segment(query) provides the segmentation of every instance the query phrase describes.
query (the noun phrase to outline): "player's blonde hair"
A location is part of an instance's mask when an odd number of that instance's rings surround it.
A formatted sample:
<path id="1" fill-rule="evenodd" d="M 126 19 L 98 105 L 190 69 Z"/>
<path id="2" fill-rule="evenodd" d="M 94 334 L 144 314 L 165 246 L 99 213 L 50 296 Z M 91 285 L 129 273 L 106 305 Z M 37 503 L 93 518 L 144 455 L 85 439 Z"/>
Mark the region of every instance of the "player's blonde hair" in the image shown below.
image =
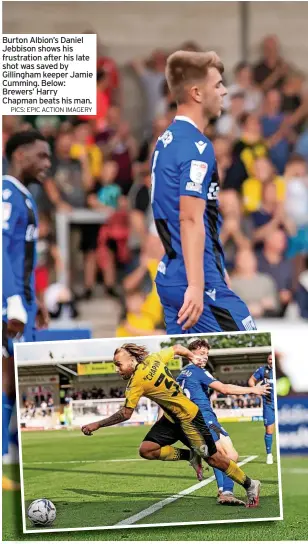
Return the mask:
<path id="1" fill-rule="evenodd" d="M 208 73 L 209 68 L 215 68 L 222 74 L 224 71 L 224 66 L 219 56 L 214 51 L 206 52 L 184 51 L 177 51 L 168 57 L 165 74 L 169 89 L 178 104 L 185 102 L 187 87 L 197 83 L 205 79 Z"/>
<path id="2" fill-rule="evenodd" d="M 145 346 L 141 346 L 133 343 L 126 343 L 121 346 L 121 347 L 116 349 L 114 353 L 114 358 L 120 351 L 124 350 L 127 351 L 130 355 L 136 359 L 138 363 L 140 363 L 144 361 L 144 360 L 149 354 Z"/>

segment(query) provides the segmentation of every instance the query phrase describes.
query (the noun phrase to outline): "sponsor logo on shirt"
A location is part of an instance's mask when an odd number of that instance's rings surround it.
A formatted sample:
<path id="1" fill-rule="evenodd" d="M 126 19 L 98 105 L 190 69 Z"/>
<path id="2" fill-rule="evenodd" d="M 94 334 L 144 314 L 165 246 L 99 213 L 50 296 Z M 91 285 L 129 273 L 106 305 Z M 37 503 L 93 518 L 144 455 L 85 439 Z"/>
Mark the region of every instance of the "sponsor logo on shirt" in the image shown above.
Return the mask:
<path id="1" fill-rule="evenodd" d="M 158 138 L 159 141 L 162 141 L 165 149 L 173 140 L 173 135 L 171 131 L 167 130 L 168 131 L 165 131 L 163 135 Z"/>
<path id="2" fill-rule="evenodd" d="M 216 200 L 218 196 L 219 188 L 219 184 L 215 181 L 216 182 L 211 182 L 211 184 L 210 184 L 207 196 L 208 200 Z"/>
<path id="3" fill-rule="evenodd" d="M 214 302 L 216 299 L 216 289 L 212 289 L 204 292 L 207 294 Z"/>
<path id="4" fill-rule="evenodd" d="M 38 230 L 36 226 L 34 225 L 28 225 L 26 232 L 25 239 L 27 242 L 31 242 L 37 239 L 38 237 Z"/>
<path id="5" fill-rule="evenodd" d="M 200 142 L 195 142 L 195 144 L 200 154 L 202 154 L 207 146 L 207 143 L 202 141 L 198 141 Z"/>
<path id="6" fill-rule="evenodd" d="M 12 193 L 13 192 L 8 189 L 4 189 L 2 192 L 3 201 L 4 200 L 8 200 L 12 194 Z"/>
<path id="7" fill-rule="evenodd" d="M 193 160 L 191 161 L 190 174 L 190 180 L 196 184 L 202 184 L 207 173 L 208 169 L 208 165 L 207 163 L 202 161 Z"/>
<path id="8" fill-rule="evenodd" d="M 163 273 L 161 274 L 166 274 L 166 267 L 165 263 L 161 261 L 158 266 L 158 272 Z"/>
<path id="9" fill-rule="evenodd" d="M 247 330 L 257 330 L 256 326 L 252 317 L 250 315 L 241 321 L 246 331 Z"/>
<path id="10" fill-rule="evenodd" d="M 202 192 L 202 186 L 201 184 L 197 184 L 193 182 L 188 182 L 186 185 L 185 189 L 189 191 L 192 191 L 197 192 L 201 194 Z"/>
<path id="11" fill-rule="evenodd" d="M 12 210 L 12 204 L 9 202 L 3 202 L 2 205 L 2 221 L 3 221 L 2 225 L 4 230 L 8 230 L 9 229 L 9 225 L 8 222 L 11 216 Z"/>

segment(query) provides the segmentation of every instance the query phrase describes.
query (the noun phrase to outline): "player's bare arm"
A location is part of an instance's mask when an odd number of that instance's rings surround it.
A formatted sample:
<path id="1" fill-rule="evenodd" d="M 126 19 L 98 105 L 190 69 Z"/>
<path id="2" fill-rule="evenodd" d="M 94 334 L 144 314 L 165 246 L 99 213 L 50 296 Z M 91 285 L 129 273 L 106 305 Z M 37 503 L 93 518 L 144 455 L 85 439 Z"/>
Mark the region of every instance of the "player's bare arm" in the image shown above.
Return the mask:
<path id="1" fill-rule="evenodd" d="M 192 360 L 195 356 L 195 354 L 187 348 L 179 344 L 177 344 L 173 346 L 172 347 L 175 355 L 186 357 L 190 360 Z"/>
<path id="2" fill-rule="evenodd" d="M 256 379 L 253 375 L 249 378 L 248 383 L 249 387 L 253 387 L 257 384 L 257 380 Z"/>
<path id="3" fill-rule="evenodd" d="M 205 209 L 205 201 L 189 196 L 182 196 L 180 199 L 180 232 L 183 255 L 187 275 L 188 285 L 184 298 L 184 302 L 179 312 L 178 324 L 183 324 L 183 330 L 187 330 L 196 324 L 203 310 L 204 274 L 203 262 L 205 241 L 204 213 Z"/>
<path id="4" fill-rule="evenodd" d="M 232 384 L 225 384 L 219 381 L 216 381 L 211 383 L 210 387 L 215 390 L 223 394 L 229 394 L 236 395 L 249 394 L 253 393 L 259 395 L 264 395 L 270 392 L 271 388 L 270 384 L 260 385 L 255 385 L 248 387 L 237 386 Z"/>
<path id="5" fill-rule="evenodd" d="M 126 407 L 122 407 L 122 408 L 111 416 L 102 420 L 86 425 L 84 425 L 81 429 L 84 434 L 88 436 L 91 436 L 93 432 L 94 432 L 101 428 L 115 425 L 121 423 L 130 419 L 132 415 L 134 410 Z"/>

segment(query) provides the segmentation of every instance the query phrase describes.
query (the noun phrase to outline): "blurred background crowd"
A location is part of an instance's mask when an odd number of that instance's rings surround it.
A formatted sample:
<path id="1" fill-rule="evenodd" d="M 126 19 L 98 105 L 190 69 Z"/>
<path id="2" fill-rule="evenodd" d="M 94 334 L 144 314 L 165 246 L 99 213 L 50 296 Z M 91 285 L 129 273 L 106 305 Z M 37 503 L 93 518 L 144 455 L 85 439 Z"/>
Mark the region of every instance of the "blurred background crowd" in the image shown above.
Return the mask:
<path id="1" fill-rule="evenodd" d="M 157 266 L 164 252 L 152 218 L 150 199 L 151 174 L 150 165 L 153 146 L 175 117 L 176 105 L 166 83 L 164 73 L 167 56 L 177 49 L 200 51 L 205 49 L 197 43 L 188 42 L 176 45 L 173 50 L 154 50 L 149 58 L 133 60 L 128 67 L 144 99 L 139 128 L 124 115 L 126 96 L 120 71 L 114 59 L 107 56 L 99 43 L 97 61 L 97 115 L 76 117 L 50 116 L 23 117 L 3 116 L 3 149 L 8 138 L 15 132 L 33 127 L 41 132 L 49 141 L 52 151 L 52 165 L 49 177 L 43 186 L 32 182 L 29 187 L 38 204 L 40 219 L 36 283 L 38 296 L 45 300 L 52 318 L 95 321 L 97 314 L 101 316 L 94 328 L 94 336 L 129 336 L 160 334 L 164 332 L 163 315 L 154 282 Z M 308 84 L 294 61 L 284 57 L 283 48 L 277 37 L 270 35 L 261 40 L 259 60 L 254 64 L 240 61 L 234 65 L 233 74 L 224 77 L 228 92 L 221 117 L 206 128 L 206 134 L 212 141 L 215 149 L 221 184 L 219 199 L 224 222 L 221 234 L 233 290 L 246 301 L 252 315 L 256 318 L 308 317 Z M 93 221 L 74 223 L 70 229 L 69 281 L 62 281 L 63 259 L 57 238 L 56 217 L 86 208 L 95 212 Z M 7 161 L 3 153 L 3 172 L 7 172 Z"/>

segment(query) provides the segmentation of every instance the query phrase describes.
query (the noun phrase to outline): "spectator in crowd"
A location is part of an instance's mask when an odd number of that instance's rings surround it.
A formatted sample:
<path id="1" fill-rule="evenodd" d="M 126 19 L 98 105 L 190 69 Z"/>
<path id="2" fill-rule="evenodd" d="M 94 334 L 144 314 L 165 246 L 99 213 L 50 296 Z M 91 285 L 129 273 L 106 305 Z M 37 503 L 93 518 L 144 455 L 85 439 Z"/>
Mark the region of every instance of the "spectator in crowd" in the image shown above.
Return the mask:
<path id="1" fill-rule="evenodd" d="M 50 395 L 48 396 L 47 405 L 47 411 L 48 415 L 52 416 L 54 412 L 54 401 L 52 396 Z"/>
<path id="2" fill-rule="evenodd" d="M 157 116 L 153 122 L 152 132 L 145 137 L 140 146 L 137 161 L 139 165 L 138 171 L 148 171 L 151 159 L 151 155 L 154 147 L 155 147 L 157 139 L 163 134 L 169 125 L 169 121 L 167 116 Z"/>
<path id="3" fill-rule="evenodd" d="M 233 147 L 233 154 L 232 163 L 226 174 L 226 177 L 224 183 L 224 190 L 234 190 L 240 192 L 243 183 L 246 179 L 254 174 L 254 162 L 257 157 L 268 155 L 268 150 L 266 145 L 262 138 L 262 132 L 259 117 L 253 113 L 244 113 L 239 120 L 242 132 L 240 139 L 236 141 Z"/>
<path id="4" fill-rule="evenodd" d="M 150 316 L 145 313 L 142 309 L 146 296 L 139 288 L 133 289 L 135 290 L 126 291 L 125 298 L 125 316 L 121 321 L 116 330 L 116 337 L 142 336 L 153 335 L 155 331 L 155 327 L 153 321 Z"/>
<path id="5" fill-rule="evenodd" d="M 49 312 L 51 318 L 55 319 L 64 316 L 72 318 L 76 318 L 78 315 L 75 298 L 69 287 L 64 286 L 59 283 L 54 283 L 54 274 L 63 269 L 63 264 L 59 249 L 56 244 L 51 229 L 51 221 L 48 216 L 40 214 L 39 221 L 39 236 L 37 246 L 37 265 L 35 271 L 35 279 L 36 291 L 38 300 L 44 304 Z"/>
<path id="6" fill-rule="evenodd" d="M 130 272 L 123 278 L 123 286 L 125 291 L 129 292 L 141 289 L 145 296 L 144 302 L 142 307 L 142 311 L 145 315 L 150 316 L 155 328 L 163 328 L 163 312 L 156 288 L 155 279 L 158 265 L 164 253 L 162 244 L 157 234 L 154 229 L 154 232 L 150 232 L 147 237 L 144 244 L 139 258 L 136 258 L 134 262 L 130 264 Z"/>
<path id="7" fill-rule="evenodd" d="M 70 153 L 71 158 L 78 160 L 86 155 L 88 156 L 89 166 L 92 178 L 95 179 L 99 179 L 101 175 L 103 160 L 102 152 L 98 146 L 94 142 L 91 126 L 89 121 L 85 119 L 77 119 L 73 122 L 72 143 Z"/>
<path id="8" fill-rule="evenodd" d="M 47 413 L 47 404 L 45 400 L 44 399 L 41 403 L 40 407 L 41 409 L 41 413 L 43 417 L 46 417 Z"/>
<path id="9" fill-rule="evenodd" d="M 51 282 L 50 273 L 62 271 L 63 265 L 59 249 L 56 244 L 55 239 L 51 231 L 51 219 L 46 215 L 40 214 L 39 219 L 39 233 L 37 247 L 37 263 L 35 271 L 35 276 L 36 292 L 39 299 L 43 301 L 45 291 L 49 286 Z"/>
<path id="10" fill-rule="evenodd" d="M 252 316 L 258 318 L 270 315 L 278 315 L 279 309 L 279 304 L 277 290 L 274 282 L 270 275 L 262 273 L 257 271 L 257 259 L 253 252 L 248 249 L 238 251 L 235 261 L 235 270 L 231 278 L 231 287 L 246 303 Z"/>
<path id="11" fill-rule="evenodd" d="M 225 258 L 225 262 L 227 271 L 233 270 L 235 258 L 237 252 L 243 250 L 251 248 L 251 243 L 248 237 L 245 233 L 241 226 L 240 217 L 230 215 L 225 219 L 221 233 L 221 240 L 224 245 Z"/>
<path id="12" fill-rule="evenodd" d="M 245 180 L 242 186 L 242 195 L 244 211 L 249 213 L 254 212 L 260 209 L 262 200 L 262 195 L 263 187 L 268 183 L 274 183 L 276 190 L 276 197 L 278 202 L 284 202 L 286 191 L 286 184 L 284 179 L 276 174 L 275 168 L 269 158 L 265 157 L 255 158 L 254 165 L 254 175 L 251 177 Z"/>
<path id="13" fill-rule="evenodd" d="M 98 38 L 97 45 L 97 68 L 98 72 L 104 72 L 106 76 L 107 83 L 105 91 L 110 104 L 113 105 L 120 105 L 122 99 L 121 95 L 120 76 L 119 70 L 117 65 L 115 61 L 111 57 L 106 54 L 106 49 Z"/>
<path id="14" fill-rule="evenodd" d="M 224 221 L 222 226 L 220 238 L 224 246 L 225 262 L 227 270 L 232 272 L 234 265 L 236 252 L 247 249 L 251 249 L 251 228 L 250 223 L 241 213 L 241 204 L 237 194 L 228 191 L 222 200 L 221 209 L 224 216 Z"/>
<path id="15" fill-rule="evenodd" d="M 270 89 L 275 88 L 281 89 L 287 74 L 290 68 L 286 61 L 282 58 L 280 51 L 280 45 L 277 36 L 273 35 L 269 35 L 264 38 L 262 44 L 262 52 L 261 57 L 254 68 L 254 78 L 256 82 L 260 87 L 261 90 L 265 92 Z"/>
<path id="16" fill-rule="evenodd" d="M 284 120 L 285 116 L 281 111 L 281 93 L 276 89 L 271 89 L 266 93 L 263 108 L 263 114 L 261 118 L 261 125 L 264 139 L 267 140 L 267 144 L 269 147 L 269 155 L 279 174 L 284 172 L 285 165 L 288 159 L 291 144 L 294 140 L 294 133 L 290 130 L 287 137 L 279 136 L 279 130 Z"/>
<path id="17" fill-rule="evenodd" d="M 159 111 L 161 103 L 161 99 L 163 96 L 163 86 L 165 79 L 166 53 L 161 50 L 157 50 L 152 53 L 150 58 L 146 60 L 136 60 L 131 63 L 131 66 L 137 75 L 145 93 L 146 106 L 144 127 L 146 131 L 150 131 L 153 121 L 158 114 L 159 116 Z"/>
<path id="18" fill-rule="evenodd" d="M 228 111 L 224 112 L 218 120 L 216 124 L 216 131 L 219 136 L 228 136 L 232 140 L 238 140 L 241 135 L 241 129 L 239 121 L 242 115 L 245 111 L 245 93 L 241 90 L 234 90 L 230 96 L 230 105 Z"/>
<path id="19" fill-rule="evenodd" d="M 252 67 L 249 63 L 242 61 L 235 66 L 234 73 L 234 83 L 228 87 L 228 94 L 224 99 L 224 107 L 229 111 L 232 96 L 243 93 L 243 109 L 247 112 L 258 111 L 262 101 L 262 93 L 257 87 L 254 80 Z"/>
<path id="20" fill-rule="evenodd" d="M 215 156 L 216 158 L 221 189 L 225 188 L 224 187 L 224 182 L 227 171 L 231 165 L 232 161 L 232 156 L 231 151 L 232 147 L 232 143 L 231 139 L 226 136 L 215 136 L 212 141 L 214 148 Z"/>
<path id="21" fill-rule="evenodd" d="M 282 87 L 282 110 L 284 114 L 291 114 L 298 109 L 302 105 L 303 99 L 303 88 L 304 78 L 299 72 L 293 71 L 294 72 L 289 72 Z M 304 127 L 304 123 L 301 119 L 298 124 L 294 126 L 295 133 L 300 133 Z"/>
<path id="22" fill-rule="evenodd" d="M 297 141 L 295 145 L 295 152 L 300 155 L 305 159 L 306 163 L 308 163 L 308 125 L 307 128 L 302 132 Z"/>
<path id="23" fill-rule="evenodd" d="M 118 282 L 117 271 L 119 267 L 123 267 L 130 259 L 130 253 L 128 245 L 129 235 L 129 216 L 127 206 L 127 200 L 121 193 L 121 188 L 115 182 L 117 178 L 118 169 L 118 165 L 115 161 L 107 160 L 103 168 L 102 181 L 88 197 L 88 204 L 93 209 L 105 211 L 108 215 L 106 221 L 99 229 L 97 239 L 97 246 L 96 257 L 99 268 L 102 272 L 106 291 L 109 295 L 117 297 L 119 294 L 116 287 Z"/>
<path id="24" fill-rule="evenodd" d="M 151 174 L 147 171 L 143 171 L 138 177 L 138 182 L 133 186 L 129 196 L 130 206 L 131 246 L 134 245 L 140 248 L 145 243 L 149 229 L 150 222 L 152 219 L 152 211 L 150 202 Z"/>
<path id="25" fill-rule="evenodd" d="M 271 276 L 275 283 L 279 295 L 281 311 L 279 315 L 282 316 L 286 309 L 292 298 L 292 264 L 290 260 L 285 258 L 284 255 L 287 243 L 285 232 L 281 229 L 276 228 L 271 234 L 264 239 L 264 246 L 262 251 L 258 253 L 257 257 L 258 263 L 258 270 L 262 273 Z"/>
<path id="26" fill-rule="evenodd" d="M 106 126 L 103 131 L 97 135 L 97 142 L 99 146 L 103 151 L 104 156 L 106 160 L 114 160 L 118 165 L 118 170 L 116 182 L 121 188 L 123 195 L 127 195 L 132 187 L 133 181 L 133 164 L 137 156 L 137 143 L 131 132 L 129 124 L 123 120 L 120 108 L 113 106 L 108 110 Z"/>
<path id="27" fill-rule="evenodd" d="M 90 190 L 93 183 L 92 177 L 90 172 L 88 159 L 86 154 L 80 154 L 78 160 L 71 158 L 71 149 L 73 141 L 72 133 L 67 133 L 59 134 L 56 141 L 55 154 L 52 161 L 51 176 L 45 183 L 47 194 L 51 202 L 57 211 L 69 212 L 76 208 L 81 208 L 85 207 L 86 201 L 86 192 Z"/>
<path id="28" fill-rule="evenodd" d="M 296 227 L 296 232 L 295 236 L 289 239 L 288 252 L 288 256 L 297 258 L 296 267 L 299 274 L 303 270 L 304 260 L 308 253 L 308 168 L 305 159 L 299 155 L 294 155 L 290 157 L 286 167 L 284 178 L 287 186 L 286 191 L 286 215 L 292 220 Z"/>
<path id="29" fill-rule="evenodd" d="M 250 215 L 252 226 L 254 230 L 253 235 L 253 240 L 257 248 L 261 248 L 266 238 L 272 235 L 273 232 L 279 228 L 284 229 L 288 236 L 294 235 L 295 231 L 295 227 L 292 221 L 286 215 L 284 206 L 284 202 L 279 202 L 277 195 L 277 185 L 273 182 L 267 182 L 262 185 L 262 201 L 259 209 Z"/>
<path id="30" fill-rule="evenodd" d="M 174 108 L 178 107 L 171 92 L 169 89 L 168 85 L 166 80 L 164 80 L 162 86 L 162 93 L 161 91 L 162 96 L 157 106 L 157 109 L 156 113 L 157 117 L 163 116 L 167 116 L 168 112 L 174 107 Z"/>
<path id="31" fill-rule="evenodd" d="M 110 106 L 110 100 L 108 91 L 109 83 L 108 79 L 104 70 L 102 69 L 97 72 L 96 106 L 96 115 L 81 115 L 79 119 L 90 121 L 91 125 L 93 129 L 94 133 L 98 133 L 103 130 L 106 122 L 106 117 L 108 110 Z"/>
<path id="32" fill-rule="evenodd" d="M 73 139 L 71 132 L 67 132 L 58 135 L 55 149 L 56 153 L 52 162 L 51 176 L 45 183 L 46 192 L 51 202 L 57 211 L 67 213 L 76 208 L 82 208 L 86 207 L 87 194 L 92 188 L 94 183 L 89 166 L 87 153 L 79 154 L 79 160 L 71 159 L 71 151 Z M 80 248 L 84 255 L 85 266 L 84 267 L 84 283 L 86 292 L 93 289 L 95 262 L 96 239 L 93 235 L 93 226 L 84 224 L 73 226 L 74 230 L 80 233 L 81 237 Z"/>

